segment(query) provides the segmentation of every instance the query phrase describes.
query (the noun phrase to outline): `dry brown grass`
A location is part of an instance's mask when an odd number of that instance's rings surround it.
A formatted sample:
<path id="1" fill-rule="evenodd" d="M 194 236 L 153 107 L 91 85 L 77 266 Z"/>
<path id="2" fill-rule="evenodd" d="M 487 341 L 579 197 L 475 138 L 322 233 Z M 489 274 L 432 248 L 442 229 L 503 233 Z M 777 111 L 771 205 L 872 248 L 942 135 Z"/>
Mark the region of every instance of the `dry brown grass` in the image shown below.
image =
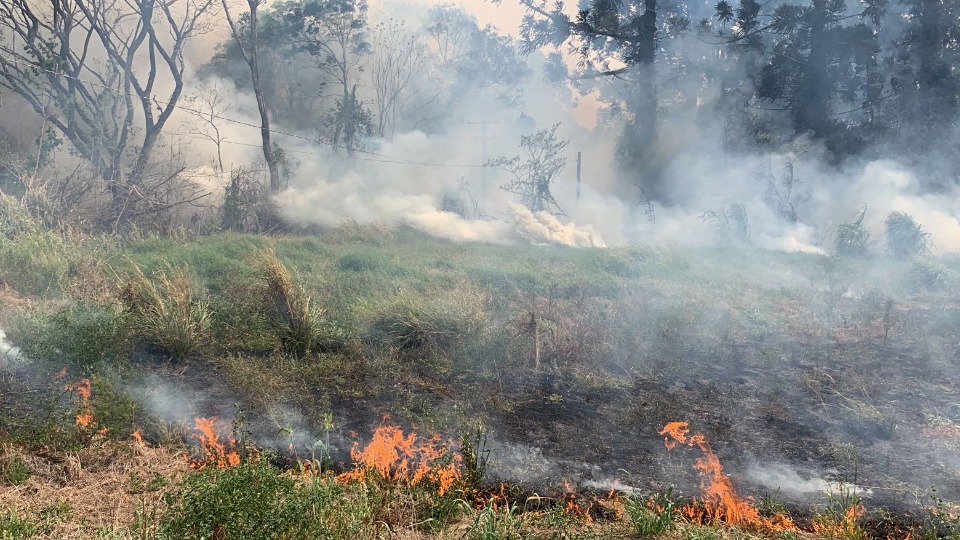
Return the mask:
<path id="1" fill-rule="evenodd" d="M 3 327 L 8 320 L 17 310 L 27 306 L 29 302 L 27 298 L 21 295 L 16 291 L 4 282 L 0 281 L 0 327 Z"/>
<path id="2" fill-rule="evenodd" d="M 129 529 L 138 520 L 138 515 L 153 515 L 155 520 L 144 523 L 147 528 L 156 526 L 164 495 L 176 486 L 189 466 L 181 451 L 165 447 L 151 447 L 132 441 L 104 441 L 59 457 L 42 456 L 8 448 L 4 452 L 18 452 L 31 471 L 29 479 L 17 485 L 0 485 L 0 507 L 36 522 L 41 512 L 59 503 L 68 502 L 70 511 L 48 520 L 37 538 L 62 539 L 80 539 L 95 538 L 98 531 L 109 530 L 117 531 Z M 151 487 L 150 480 L 161 477 L 165 482 L 156 482 Z"/>

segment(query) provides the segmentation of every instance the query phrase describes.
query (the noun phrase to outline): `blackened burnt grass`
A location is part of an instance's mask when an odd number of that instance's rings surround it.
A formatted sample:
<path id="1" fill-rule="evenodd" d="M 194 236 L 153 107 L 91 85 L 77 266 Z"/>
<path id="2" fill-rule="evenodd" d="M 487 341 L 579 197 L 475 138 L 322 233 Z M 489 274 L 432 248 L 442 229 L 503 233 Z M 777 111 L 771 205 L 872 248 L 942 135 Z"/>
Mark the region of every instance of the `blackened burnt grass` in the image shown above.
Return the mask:
<path id="1" fill-rule="evenodd" d="M 33 230 L 0 240 L 0 279 L 4 287 L 1 325 L 30 361 L 6 365 L 0 376 L 0 492 L 2 537 L 163 538 L 715 538 L 812 534 L 819 537 L 942 537 L 955 534 L 954 503 L 960 501 L 955 463 L 960 447 L 960 416 L 956 360 L 960 355 L 960 259 L 930 255 L 895 239 L 890 255 L 823 256 L 742 249 L 689 249 L 641 246 L 602 249 L 452 244 L 412 231 L 346 226 L 321 235 L 268 237 L 235 235 L 127 240 L 64 237 Z M 451 491 L 381 481 L 342 482 L 334 476 L 352 468 L 351 447 L 388 421 L 408 432 L 467 444 L 469 470 Z M 740 494 L 795 513 L 796 532 L 735 531 L 712 523 L 689 523 L 681 508 L 700 493 L 694 452 L 667 453 L 657 432 L 671 421 L 685 421 L 706 436 Z M 238 468 L 186 470 L 187 456 L 196 455 L 193 418 L 217 416 L 249 453 Z M 92 470 L 114 471 L 132 501 L 64 502 L 69 487 L 81 499 Z M 66 386 L 90 379 L 92 427 L 77 427 L 78 396 Z M 171 466 L 151 471 L 123 468 L 138 452 L 161 452 Z M 863 511 L 837 507 L 838 494 L 847 494 Z"/>

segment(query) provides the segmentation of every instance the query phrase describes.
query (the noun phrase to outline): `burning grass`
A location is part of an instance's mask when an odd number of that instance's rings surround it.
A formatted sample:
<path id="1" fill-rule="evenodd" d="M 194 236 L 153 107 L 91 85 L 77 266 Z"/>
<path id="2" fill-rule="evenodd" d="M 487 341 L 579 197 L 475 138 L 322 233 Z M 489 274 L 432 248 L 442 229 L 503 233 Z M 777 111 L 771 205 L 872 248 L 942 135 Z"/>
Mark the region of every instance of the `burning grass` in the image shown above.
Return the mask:
<path id="1" fill-rule="evenodd" d="M 660 431 L 660 435 L 665 435 L 664 444 L 669 451 L 680 445 L 695 446 L 700 449 L 703 455 L 696 460 L 694 466 L 701 475 L 701 498 L 682 508 L 681 512 L 687 519 L 696 524 L 711 524 L 717 522 L 752 530 L 771 531 L 796 531 L 797 528 L 787 514 L 777 514 L 771 517 L 763 516 L 751 500 L 742 498 L 736 494 L 732 481 L 724 472 L 721 464 L 703 434 L 699 433 L 690 434 L 687 422 L 670 422 Z"/>
<path id="2" fill-rule="evenodd" d="M 444 442 L 439 435 L 428 438 L 419 437 L 416 433 L 404 434 L 399 427 L 384 423 L 374 431 L 372 439 L 366 446 L 361 449 L 359 443 L 355 444 L 350 454 L 354 464 L 354 469 L 338 476 L 339 480 L 346 482 L 365 482 L 369 480 L 380 480 L 406 486 L 431 486 L 441 497 L 456 487 L 462 476 L 463 457 L 452 442 Z M 386 417 L 383 422 L 390 421 Z"/>

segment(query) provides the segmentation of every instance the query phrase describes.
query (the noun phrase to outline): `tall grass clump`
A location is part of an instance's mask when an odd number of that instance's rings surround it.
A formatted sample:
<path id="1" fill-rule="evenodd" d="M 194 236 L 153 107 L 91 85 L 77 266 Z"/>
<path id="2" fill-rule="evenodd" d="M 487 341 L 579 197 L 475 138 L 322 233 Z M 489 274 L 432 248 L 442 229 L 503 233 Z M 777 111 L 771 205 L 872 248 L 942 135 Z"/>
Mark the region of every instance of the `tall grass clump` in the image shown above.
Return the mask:
<path id="1" fill-rule="evenodd" d="M 373 334 L 394 354 L 402 356 L 411 353 L 418 356 L 448 352 L 465 343 L 478 329 L 483 317 L 482 294 L 473 287 L 462 285 L 454 289 L 438 289 L 424 292 L 402 293 L 382 310 L 373 322 Z"/>
<path id="2" fill-rule="evenodd" d="M 175 358 L 184 358 L 200 350 L 205 342 L 210 330 L 211 312 L 207 300 L 194 286 L 187 270 L 170 268 L 158 272 L 148 278 L 138 266 L 134 266 L 133 275 L 123 284 L 120 294 L 121 299 L 130 316 L 132 329 L 137 338 L 150 345 L 161 349 Z"/>
<path id="3" fill-rule="evenodd" d="M 295 283 L 287 270 L 273 251 L 265 251 L 258 256 L 257 265 L 263 284 L 263 302 L 268 322 L 278 338 L 283 352 L 300 359 L 317 350 L 320 342 L 324 311 L 314 303 L 301 283 Z"/>
<path id="4" fill-rule="evenodd" d="M 853 221 L 836 225 L 833 232 L 834 242 L 834 248 L 837 255 L 855 257 L 862 257 L 866 255 L 870 246 L 869 238 L 870 234 L 864 225 L 866 207 L 863 207 Z"/>
<path id="5" fill-rule="evenodd" d="M 678 514 L 675 501 L 671 497 L 671 492 L 669 491 L 665 494 L 657 494 L 645 499 L 639 499 L 631 497 L 625 499 L 625 509 L 631 525 L 636 535 L 643 538 L 659 535 L 675 528 L 675 520 Z"/>
<path id="6" fill-rule="evenodd" d="M 40 225 L 30 214 L 26 207 L 13 197 L 0 192 L 0 238 L 11 240 L 22 234 L 29 233 L 36 233 L 40 231 Z"/>
<path id="7" fill-rule="evenodd" d="M 895 259 L 906 260 L 928 253 L 930 249 L 930 233 L 924 231 L 911 215 L 904 212 L 895 211 L 888 214 L 884 220 L 887 250 Z"/>

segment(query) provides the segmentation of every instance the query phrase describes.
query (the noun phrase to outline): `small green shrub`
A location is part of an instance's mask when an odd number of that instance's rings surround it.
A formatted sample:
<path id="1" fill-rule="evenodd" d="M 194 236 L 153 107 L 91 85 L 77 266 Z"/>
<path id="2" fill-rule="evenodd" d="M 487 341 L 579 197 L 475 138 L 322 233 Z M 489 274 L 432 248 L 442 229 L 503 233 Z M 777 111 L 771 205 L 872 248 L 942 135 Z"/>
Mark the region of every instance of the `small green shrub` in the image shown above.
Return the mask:
<path id="1" fill-rule="evenodd" d="M 449 350 L 461 343 L 478 328 L 483 314 L 478 295 L 465 288 L 451 291 L 437 291 L 437 294 L 403 295 L 385 309 L 373 322 L 372 331 L 375 339 L 381 340 L 394 354 L 417 353 L 433 354 Z"/>
<path id="2" fill-rule="evenodd" d="M 308 476 L 297 480 L 269 465 L 265 458 L 224 469 L 208 468 L 188 476 L 177 490 L 167 497 L 168 510 L 160 526 L 160 537 L 169 539 L 240 538 L 252 540 L 293 539 L 344 539 L 375 537 L 383 530 L 381 524 L 373 522 L 371 516 L 378 504 L 365 492 L 345 493 L 341 484 L 329 477 Z"/>
<path id="3" fill-rule="evenodd" d="M 887 248 L 888 252 L 897 259 L 906 260 L 928 253 L 930 249 L 930 234 L 924 231 L 920 225 L 907 213 L 898 211 L 889 213 L 884 220 Z"/>
<path id="4" fill-rule="evenodd" d="M 869 238 L 870 234 L 863 223 L 865 218 L 866 207 L 863 207 L 855 219 L 850 222 L 837 224 L 833 232 L 834 242 L 834 248 L 837 255 L 853 257 L 862 257 L 866 255 L 870 246 Z"/>
<path id="5" fill-rule="evenodd" d="M 21 234 L 28 233 L 35 233 L 40 231 L 40 225 L 30 214 L 26 207 L 13 197 L 0 192 L 0 241 L 7 239 L 12 239 Z"/>
<path id="6" fill-rule="evenodd" d="M 27 357 L 34 360 L 48 362 L 55 366 L 73 366 L 88 371 L 104 368 L 122 368 L 127 362 L 129 323 L 124 314 L 115 305 L 75 302 L 61 307 L 52 312 L 40 310 L 22 313 L 14 318 L 9 329 L 10 339 L 16 343 Z"/>
<path id="7" fill-rule="evenodd" d="M 211 312 L 205 296 L 197 291 L 185 269 L 163 269 L 149 278 L 135 265 L 132 277 L 123 285 L 120 295 L 130 317 L 134 334 L 147 344 L 158 347 L 175 358 L 183 358 L 201 349 L 206 342 L 210 330 Z"/>
<path id="8" fill-rule="evenodd" d="M 640 499 L 629 497 L 625 499 L 625 508 L 634 533 L 643 538 L 657 535 L 675 529 L 675 519 L 678 513 L 675 502 L 672 498 L 672 493 L 669 489 L 666 494 L 657 494 L 645 499 Z"/>
<path id="9" fill-rule="evenodd" d="M 164 538 L 231 538 L 260 539 L 280 538 L 282 532 L 291 530 L 300 518 L 283 511 L 287 500 L 293 496 L 296 487 L 292 478 L 282 476 L 264 460 L 253 463 L 244 463 L 235 467 L 221 469 L 212 467 L 188 476 L 175 494 L 169 501 L 171 512 L 162 529 Z"/>
<path id="10" fill-rule="evenodd" d="M 951 278 L 951 273 L 949 269 L 939 264 L 924 262 L 914 262 L 907 274 L 905 279 L 913 289 L 918 290 L 939 291 L 944 289 L 950 284 Z"/>

